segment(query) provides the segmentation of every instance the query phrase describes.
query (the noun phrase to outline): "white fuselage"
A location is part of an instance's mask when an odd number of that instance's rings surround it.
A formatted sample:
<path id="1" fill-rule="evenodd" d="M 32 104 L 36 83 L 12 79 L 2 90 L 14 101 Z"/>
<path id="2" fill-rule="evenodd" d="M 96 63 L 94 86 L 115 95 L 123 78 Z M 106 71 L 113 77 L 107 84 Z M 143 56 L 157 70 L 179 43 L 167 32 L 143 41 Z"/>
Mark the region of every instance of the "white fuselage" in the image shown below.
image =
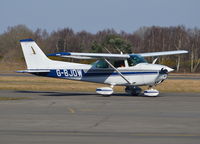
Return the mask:
<path id="1" fill-rule="evenodd" d="M 93 65 L 81 64 L 74 63 L 62 62 L 54 61 L 56 65 L 55 64 L 53 70 L 51 65 L 51 67 L 50 72 L 45 75 L 43 74 L 42 76 L 52 77 L 61 78 L 67 79 L 84 81 L 114 85 L 131 85 L 120 76 L 118 72 L 111 68 L 95 68 L 91 66 Z M 128 67 L 121 67 L 117 68 L 123 75 L 126 79 L 131 82 L 132 85 L 138 85 L 136 86 L 147 85 L 154 85 L 167 78 L 167 74 L 161 74 L 159 73 L 162 68 L 167 70 L 169 71 L 173 70 L 168 67 L 163 65 L 153 64 L 143 63 L 141 63 L 134 66 Z"/>

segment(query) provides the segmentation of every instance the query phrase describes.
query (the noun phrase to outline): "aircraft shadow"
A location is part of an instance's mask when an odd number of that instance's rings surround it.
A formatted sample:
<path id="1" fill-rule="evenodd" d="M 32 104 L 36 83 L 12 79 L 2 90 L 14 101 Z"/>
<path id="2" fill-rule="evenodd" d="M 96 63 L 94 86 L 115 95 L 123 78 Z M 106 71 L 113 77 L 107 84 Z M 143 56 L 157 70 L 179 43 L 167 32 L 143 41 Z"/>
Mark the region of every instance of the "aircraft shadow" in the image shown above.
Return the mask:
<path id="1" fill-rule="evenodd" d="M 149 97 L 144 95 L 143 93 L 139 95 L 132 95 L 125 93 L 115 93 L 110 96 L 126 97 L 143 97 L 154 98 L 156 97 Z M 160 96 L 159 95 L 159 97 L 160 97 Z"/>
<path id="2" fill-rule="evenodd" d="M 17 93 L 25 93 L 30 94 L 30 93 L 34 94 L 38 94 L 40 96 L 77 96 L 92 95 L 96 95 L 98 94 L 92 93 L 87 92 L 89 93 L 86 92 L 60 92 L 54 91 L 56 92 L 52 91 L 14 91 Z"/>
<path id="3" fill-rule="evenodd" d="M 66 92 L 50 91 L 14 91 L 17 93 L 22 93 L 33 94 L 37 94 L 39 96 L 50 96 L 54 97 L 53 96 L 63 97 L 67 96 L 65 97 L 70 96 L 90 96 L 103 97 L 107 97 L 109 96 L 104 96 L 96 94 L 97 93 L 87 92 Z M 126 93 L 115 93 L 110 96 L 111 97 L 147 97 L 142 94 L 138 96 L 133 96 Z"/>

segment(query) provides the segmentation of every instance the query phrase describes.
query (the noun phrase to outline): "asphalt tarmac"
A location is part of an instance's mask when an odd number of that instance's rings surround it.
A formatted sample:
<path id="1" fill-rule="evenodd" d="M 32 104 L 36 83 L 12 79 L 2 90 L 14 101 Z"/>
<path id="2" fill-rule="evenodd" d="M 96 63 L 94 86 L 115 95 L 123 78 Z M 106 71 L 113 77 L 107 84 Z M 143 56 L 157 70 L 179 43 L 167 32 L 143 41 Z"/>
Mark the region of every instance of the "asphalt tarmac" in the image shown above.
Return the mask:
<path id="1" fill-rule="evenodd" d="M 116 94 L 110 97 L 103 97 L 92 93 L 70 92 L 49 92 L 27 91 L 16 91 L 0 90 L 0 97 L 23 97 L 26 99 L 16 100 L 0 101 L 0 144 L 29 144 L 31 143 L 44 144 L 118 144 L 183 144 L 200 143 L 200 93 L 163 93 L 158 97 L 153 98 L 147 97 L 142 97 L 130 96 L 123 94 Z"/>

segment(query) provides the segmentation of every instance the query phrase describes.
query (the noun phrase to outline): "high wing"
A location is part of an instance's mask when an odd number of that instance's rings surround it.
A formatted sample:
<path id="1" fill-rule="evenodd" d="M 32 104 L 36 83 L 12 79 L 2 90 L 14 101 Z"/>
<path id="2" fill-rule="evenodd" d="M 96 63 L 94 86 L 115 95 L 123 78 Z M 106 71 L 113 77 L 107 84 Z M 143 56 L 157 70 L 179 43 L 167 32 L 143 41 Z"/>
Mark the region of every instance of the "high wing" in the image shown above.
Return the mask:
<path id="1" fill-rule="evenodd" d="M 80 59 L 105 59 L 103 58 L 110 59 L 125 59 L 130 58 L 131 55 L 136 55 L 134 54 L 140 55 L 144 57 L 158 56 L 171 55 L 181 54 L 188 53 L 188 51 L 184 50 L 178 50 L 174 51 L 168 51 L 158 52 L 142 53 L 125 54 L 117 54 L 101 53 L 79 53 L 69 52 L 65 52 L 55 53 L 47 55 L 48 56 L 55 56 L 64 57 Z"/>
<path id="2" fill-rule="evenodd" d="M 59 53 L 55 53 L 47 55 L 48 56 L 53 56 L 66 57 L 70 58 L 83 59 L 100 59 L 104 58 L 111 59 L 126 59 L 130 57 L 130 55 L 128 54 L 117 54 L 101 53 L 80 53 L 63 52 Z"/>
<path id="3" fill-rule="evenodd" d="M 181 54 L 188 53 L 188 51 L 184 50 L 177 50 L 175 51 L 169 51 L 157 52 L 143 53 L 137 53 L 140 55 L 144 57 L 157 56 L 171 55 Z"/>

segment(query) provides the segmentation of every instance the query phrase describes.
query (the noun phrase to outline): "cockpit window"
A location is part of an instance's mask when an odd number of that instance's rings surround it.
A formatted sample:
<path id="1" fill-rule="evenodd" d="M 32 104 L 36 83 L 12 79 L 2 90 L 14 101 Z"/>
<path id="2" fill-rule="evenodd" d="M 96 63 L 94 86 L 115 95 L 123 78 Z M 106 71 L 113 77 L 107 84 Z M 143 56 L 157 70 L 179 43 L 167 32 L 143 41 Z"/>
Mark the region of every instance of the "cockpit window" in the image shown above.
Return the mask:
<path id="1" fill-rule="evenodd" d="M 130 58 L 127 59 L 129 67 L 130 66 L 134 66 L 140 63 L 147 63 L 147 62 L 142 56 L 138 55 L 130 55 Z M 91 65 L 93 65 L 93 68 L 111 68 L 107 62 L 105 60 L 101 59 L 102 60 L 99 60 L 95 62 Z M 121 67 L 125 67 L 125 65 L 124 60 L 114 60 L 110 61 L 113 65 L 115 68 Z"/>
<path id="2" fill-rule="evenodd" d="M 104 60 L 100 60 L 96 61 L 96 62 L 92 64 L 94 68 L 110 68 L 109 64 Z M 125 67 L 125 65 L 124 60 L 111 60 L 110 63 L 116 68 L 121 67 Z"/>
<path id="3" fill-rule="evenodd" d="M 147 62 L 142 56 L 138 55 L 130 55 L 130 58 L 127 59 L 129 66 L 134 66 L 140 63 L 147 63 Z"/>

